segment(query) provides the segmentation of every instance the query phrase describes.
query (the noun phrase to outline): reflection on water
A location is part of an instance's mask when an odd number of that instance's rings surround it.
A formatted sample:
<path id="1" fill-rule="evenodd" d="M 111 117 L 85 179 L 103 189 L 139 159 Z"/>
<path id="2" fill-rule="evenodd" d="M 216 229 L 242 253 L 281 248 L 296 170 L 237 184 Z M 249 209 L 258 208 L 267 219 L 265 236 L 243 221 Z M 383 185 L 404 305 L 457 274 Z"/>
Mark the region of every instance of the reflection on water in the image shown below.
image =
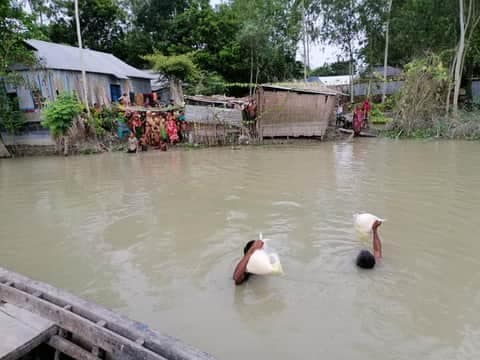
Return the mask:
<path id="1" fill-rule="evenodd" d="M 276 147 L 160 152 L 136 155 L 112 154 L 88 157 L 19 159 L 0 161 L 0 261 L 1 265 L 55 285 L 112 308 L 195 345 L 223 359 L 292 358 L 376 359 L 395 354 L 394 359 L 470 359 L 480 352 L 480 277 L 478 273 L 480 244 L 476 235 L 480 205 L 480 144 L 471 142 L 404 142 L 361 140 L 350 143 L 329 143 L 307 147 Z M 242 287 L 234 287 L 230 276 L 246 242 L 262 231 L 280 254 L 286 275 L 282 277 L 255 277 Z M 389 219 L 381 228 L 385 259 L 374 272 L 359 271 L 352 263 L 359 249 L 368 245 L 356 242 L 351 222 L 354 212 L 368 211 Z"/>

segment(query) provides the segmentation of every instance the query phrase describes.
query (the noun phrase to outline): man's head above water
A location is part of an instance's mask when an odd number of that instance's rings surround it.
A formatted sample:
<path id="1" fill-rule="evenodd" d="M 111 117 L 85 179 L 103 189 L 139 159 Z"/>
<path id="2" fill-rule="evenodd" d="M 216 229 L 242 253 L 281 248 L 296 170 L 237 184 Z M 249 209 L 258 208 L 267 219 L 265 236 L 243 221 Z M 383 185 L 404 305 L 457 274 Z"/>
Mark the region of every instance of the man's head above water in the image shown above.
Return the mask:
<path id="1" fill-rule="evenodd" d="M 356 259 L 356 265 L 361 268 L 364 269 L 373 269 L 376 263 L 375 257 L 370 251 L 366 250 L 362 250 L 358 255 Z"/>
<path id="2" fill-rule="evenodd" d="M 363 269 L 372 269 L 375 267 L 377 259 L 382 259 L 382 247 L 380 239 L 378 233 L 378 228 L 382 222 L 378 220 L 372 225 L 373 245 L 373 250 L 374 250 L 373 254 L 367 250 L 362 250 L 358 255 L 356 259 L 356 265 Z"/>

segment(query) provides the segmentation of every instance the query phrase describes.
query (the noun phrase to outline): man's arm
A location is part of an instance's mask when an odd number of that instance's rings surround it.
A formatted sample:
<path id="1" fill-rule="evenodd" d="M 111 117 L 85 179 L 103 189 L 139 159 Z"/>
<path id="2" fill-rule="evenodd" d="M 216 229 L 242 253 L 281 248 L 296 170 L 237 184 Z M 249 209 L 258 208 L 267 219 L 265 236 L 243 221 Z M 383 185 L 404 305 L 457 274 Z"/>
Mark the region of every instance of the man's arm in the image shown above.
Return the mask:
<path id="1" fill-rule="evenodd" d="M 381 221 L 376 220 L 372 227 L 373 235 L 373 246 L 374 254 L 375 258 L 382 258 L 382 247 L 380 239 L 378 233 L 377 228 L 381 225 Z"/>
<path id="2" fill-rule="evenodd" d="M 233 277 L 233 281 L 234 279 L 236 285 L 239 285 L 244 281 L 246 273 L 246 268 L 249 260 L 254 251 L 263 247 L 263 241 L 259 240 L 256 240 L 252 245 L 248 251 L 245 255 L 237 265 L 234 271 Z"/>

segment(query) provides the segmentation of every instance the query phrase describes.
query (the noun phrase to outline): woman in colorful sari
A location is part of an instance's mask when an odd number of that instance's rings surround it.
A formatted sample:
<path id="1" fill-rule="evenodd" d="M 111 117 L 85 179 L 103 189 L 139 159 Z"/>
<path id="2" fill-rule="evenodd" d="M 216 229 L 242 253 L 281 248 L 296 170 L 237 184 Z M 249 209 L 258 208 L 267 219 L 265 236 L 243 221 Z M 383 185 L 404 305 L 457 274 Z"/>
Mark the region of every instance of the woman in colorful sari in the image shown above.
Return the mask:
<path id="1" fill-rule="evenodd" d="M 171 114 L 167 114 L 167 119 L 166 128 L 167 132 L 170 142 L 172 145 L 179 141 L 178 132 L 178 131 L 175 119 Z"/>
<path id="2" fill-rule="evenodd" d="M 354 112 L 353 119 L 353 125 L 352 123 L 354 136 L 359 136 L 361 131 L 363 127 L 364 119 L 364 112 L 362 108 L 363 107 L 357 106 Z"/>
<path id="3" fill-rule="evenodd" d="M 139 114 L 137 113 L 135 113 L 132 124 L 132 130 L 138 140 L 142 137 L 143 133 L 142 125 L 143 125 Z"/>
<path id="4" fill-rule="evenodd" d="M 149 144 L 153 144 L 151 143 L 152 135 L 152 130 L 155 124 L 154 123 L 154 118 L 155 114 L 150 112 L 151 111 L 147 111 L 146 115 L 145 130 L 145 139 Z"/>

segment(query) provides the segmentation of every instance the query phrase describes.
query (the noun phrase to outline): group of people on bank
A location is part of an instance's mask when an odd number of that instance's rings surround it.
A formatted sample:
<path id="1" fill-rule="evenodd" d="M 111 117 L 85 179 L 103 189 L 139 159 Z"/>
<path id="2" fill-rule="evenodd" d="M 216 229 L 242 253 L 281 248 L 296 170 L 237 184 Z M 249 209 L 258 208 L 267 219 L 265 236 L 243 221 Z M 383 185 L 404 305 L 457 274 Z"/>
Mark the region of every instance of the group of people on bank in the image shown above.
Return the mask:
<path id="1" fill-rule="evenodd" d="M 149 147 L 166 151 L 169 145 L 172 146 L 183 140 L 188 138 L 189 129 L 185 119 L 185 115 L 183 110 L 176 112 L 171 110 L 164 112 L 149 111 L 143 112 L 130 112 L 126 111 L 125 116 L 127 126 L 130 130 L 130 134 L 128 140 L 128 147 L 127 151 L 130 153 L 135 153 L 139 151 L 147 151 Z"/>
<path id="2" fill-rule="evenodd" d="M 361 104 L 357 104 L 353 109 L 353 114 L 351 123 L 347 125 L 347 119 L 344 112 L 344 107 L 342 102 L 340 100 L 337 106 L 336 113 L 337 125 L 342 125 L 346 127 L 352 127 L 354 136 L 360 135 L 361 130 L 369 127 L 369 116 L 371 108 L 370 103 L 368 98 Z"/>

